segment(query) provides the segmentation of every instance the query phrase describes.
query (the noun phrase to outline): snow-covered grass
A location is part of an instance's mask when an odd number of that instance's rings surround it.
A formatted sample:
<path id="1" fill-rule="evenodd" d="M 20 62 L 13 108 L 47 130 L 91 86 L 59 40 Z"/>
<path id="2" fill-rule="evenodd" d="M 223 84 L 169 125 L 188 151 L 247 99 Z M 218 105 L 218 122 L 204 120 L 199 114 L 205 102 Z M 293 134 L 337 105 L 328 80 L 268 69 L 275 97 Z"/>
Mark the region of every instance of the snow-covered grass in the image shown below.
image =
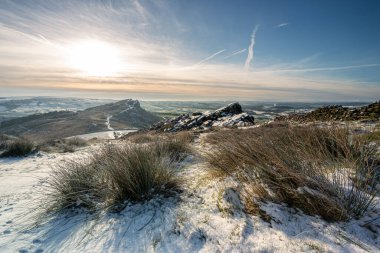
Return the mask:
<path id="1" fill-rule="evenodd" d="M 210 174 L 209 165 L 200 154 L 210 151 L 213 147 L 205 142 L 203 134 L 191 144 L 195 155 L 191 155 L 181 161 L 178 175 L 181 179 L 182 192 L 178 195 L 166 197 L 158 196 L 142 202 L 128 202 L 124 209 L 117 213 L 105 211 L 98 213 L 96 217 L 82 209 L 78 208 L 75 215 L 69 215 L 65 212 L 52 216 L 41 216 L 40 223 L 33 227 L 27 226 L 35 223 L 34 212 L 40 207 L 44 191 L 44 185 L 51 175 L 53 165 L 61 164 L 69 160 L 80 160 L 100 151 L 102 146 L 96 143 L 72 153 L 56 154 L 39 153 L 25 158 L 0 158 L 0 252 L 186 252 L 378 252 L 380 244 L 380 220 L 376 219 L 380 214 L 380 205 L 368 212 L 361 218 L 347 222 L 328 223 L 317 216 L 310 216 L 296 208 L 292 208 L 285 204 L 272 202 L 260 203 L 259 210 L 269 218 L 265 221 L 259 216 L 245 213 L 245 200 L 240 191 L 241 183 L 233 177 L 215 177 L 215 174 Z M 124 145 L 119 141 L 112 141 L 116 145 Z"/>
<path id="2" fill-rule="evenodd" d="M 137 202 L 148 200 L 158 195 L 167 195 L 171 194 L 180 188 L 180 181 L 176 172 L 177 162 L 183 160 L 187 151 L 185 143 L 183 143 L 174 139 L 142 146 L 123 144 L 117 145 L 107 144 L 98 151 L 81 159 L 77 159 L 64 162 L 57 167 L 55 169 L 45 184 L 46 202 L 46 209 L 47 213 L 58 213 L 80 207 L 96 212 L 100 212 L 109 209 L 114 210 L 122 210 L 128 201 Z"/>
<path id="3" fill-rule="evenodd" d="M 214 149 L 208 155 L 208 160 L 211 167 L 240 181 L 248 189 L 244 190 L 251 206 L 257 201 L 277 201 L 298 208 L 311 215 L 319 215 L 329 221 L 339 221 L 360 216 L 374 206 L 374 197 L 378 191 L 379 178 L 375 173 L 376 168 L 373 163 L 374 150 L 365 143 L 361 143 L 353 139 L 348 129 L 335 127 L 323 128 L 312 126 L 293 127 L 279 125 L 275 127 L 262 127 L 251 129 L 223 131 L 208 135 L 208 141 L 214 144 Z"/>

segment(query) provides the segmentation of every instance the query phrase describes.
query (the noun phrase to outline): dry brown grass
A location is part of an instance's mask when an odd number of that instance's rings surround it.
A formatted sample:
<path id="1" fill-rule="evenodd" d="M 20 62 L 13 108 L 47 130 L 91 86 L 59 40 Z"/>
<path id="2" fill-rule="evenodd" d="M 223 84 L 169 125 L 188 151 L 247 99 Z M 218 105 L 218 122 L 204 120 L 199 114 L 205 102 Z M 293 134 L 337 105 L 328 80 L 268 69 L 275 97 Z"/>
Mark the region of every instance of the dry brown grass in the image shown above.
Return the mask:
<path id="1" fill-rule="evenodd" d="M 159 155 L 161 156 L 164 154 L 168 154 L 171 161 L 179 162 L 184 160 L 188 154 L 192 153 L 193 151 L 190 145 L 189 140 L 187 136 L 179 135 L 174 135 L 170 137 L 158 142 L 156 142 L 156 148 L 155 152 Z"/>
<path id="2" fill-rule="evenodd" d="M 148 133 L 139 133 L 137 134 L 131 135 L 128 139 L 130 142 L 138 144 L 146 143 L 158 141 L 161 138 L 157 135 L 156 135 Z"/>
<path id="3" fill-rule="evenodd" d="M 187 148 L 188 143 L 178 141 L 176 138 L 164 141 L 142 145 L 131 145 L 127 144 L 117 145 L 108 144 L 99 151 L 86 157 L 65 162 L 59 165 L 54 169 L 45 186 L 46 199 L 44 201 L 47 211 L 52 213 L 56 213 L 66 210 L 81 207 L 91 211 L 112 210 L 119 211 L 123 209 L 127 201 L 135 202 L 139 202 L 147 200 L 159 195 L 166 196 L 171 195 L 179 190 L 181 185 L 181 181 L 177 175 L 178 163 L 189 151 Z"/>
<path id="4" fill-rule="evenodd" d="M 366 184 L 375 185 L 374 178 L 369 176 L 373 168 L 370 159 L 373 151 L 363 144 L 352 139 L 349 129 L 336 127 L 326 128 L 321 128 L 314 126 L 290 126 L 286 124 L 280 125 L 241 130 L 222 131 L 208 136 L 206 140 L 213 144 L 214 150 L 208 154 L 208 161 L 212 168 L 220 172 L 234 177 L 244 185 L 248 196 L 256 197 L 256 201 L 264 201 L 268 200 L 282 202 L 302 210 L 306 213 L 312 215 L 319 215 L 328 221 L 338 221 L 362 215 L 373 203 L 375 187 L 365 187 L 362 182 L 364 176 Z"/>
<path id="5" fill-rule="evenodd" d="M 380 143 L 380 131 L 373 131 L 375 132 L 370 132 L 361 134 L 356 137 L 362 140 L 361 141 L 373 142 Z"/>
<path id="6" fill-rule="evenodd" d="M 134 134 L 125 137 L 125 139 L 133 143 L 140 144 L 155 144 L 155 151 L 158 155 L 165 154 L 169 154 L 169 158 L 175 162 L 182 161 L 188 154 L 193 152 L 190 144 L 194 139 L 194 134 L 191 132 L 166 133 L 143 132 Z"/>
<path id="7" fill-rule="evenodd" d="M 141 144 L 153 142 L 158 142 L 163 140 L 172 139 L 176 139 L 182 141 L 180 142 L 190 143 L 193 141 L 195 136 L 193 132 L 189 131 L 181 131 L 183 132 L 173 133 L 167 133 L 145 132 L 141 132 L 131 133 L 123 137 L 123 139 L 127 140 L 133 143 Z"/>
<path id="8" fill-rule="evenodd" d="M 4 145 L 5 152 L 1 153 L 0 157 L 18 157 L 25 156 L 29 154 L 35 150 L 35 146 L 34 142 L 28 139 L 24 138 L 21 138 L 17 139 L 4 142 L 3 147 Z"/>
<path id="9" fill-rule="evenodd" d="M 166 195 L 172 191 L 178 189 L 180 180 L 175 176 L 175 169 L 171 161 L 165 158 L 170 157 L 172 154 L 161 152 L 156 152 L 157 146 L 124 146 L 120 147 L 116 146 L 108 146 L 101 152 L 100 157 L 107 158 L 103 160 L 102 165 L 106 170 L 107 182 L 111 182 L 109 186 L 111 193 L 111 204 L 122 204 L 125 200 L 138 201 L 149 199 L 158 194 Z"/>
<path id="10" fill-rule="evenodd" d="M 45 152 L 54 153 L 54 152 L 61 153 L 74 152 L 79 148 L 89 145 L 89 142 L 81 138 L 77 137 L 72 137 L 74 138 L 58 139 L 53 139 L 44 141 L 39 143 L 38 145 L 38 149 Z"/>

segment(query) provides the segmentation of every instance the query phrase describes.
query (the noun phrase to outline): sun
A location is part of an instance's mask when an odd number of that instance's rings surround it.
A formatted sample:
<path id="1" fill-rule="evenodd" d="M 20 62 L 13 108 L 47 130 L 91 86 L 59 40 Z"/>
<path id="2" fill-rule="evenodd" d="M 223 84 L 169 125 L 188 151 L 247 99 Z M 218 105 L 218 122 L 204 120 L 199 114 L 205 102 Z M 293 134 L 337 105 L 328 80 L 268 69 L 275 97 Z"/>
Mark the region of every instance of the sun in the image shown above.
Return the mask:
<path id="1" fill-rule="evenodd" d="M 90 41 L 83 41 L 75 43 L 69 46 L 66 55 L 68 63 L 71 67 L 76 69 L 80 71 L 85 75 L 90 76 L 111 76 L 122 70 L 123 66 L 122 62 L 119 57 L 119 53 L 117 49 L 112 45 L 104 42 L 92 40 Z"/>

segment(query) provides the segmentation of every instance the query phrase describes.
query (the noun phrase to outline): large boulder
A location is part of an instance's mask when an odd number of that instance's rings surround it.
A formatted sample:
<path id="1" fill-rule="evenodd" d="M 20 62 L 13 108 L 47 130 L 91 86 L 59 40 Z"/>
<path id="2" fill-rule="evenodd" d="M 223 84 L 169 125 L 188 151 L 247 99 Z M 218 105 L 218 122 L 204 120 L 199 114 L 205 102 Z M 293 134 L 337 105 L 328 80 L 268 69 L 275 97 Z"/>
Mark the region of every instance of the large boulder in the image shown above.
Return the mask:
<path id="1" fill-rule="evenodd" d="M 232 114 L 238 114 L 243 112 L 242 109 L 241 105 L 239 103 L 235 102 L 236 103 L 232 103 L 215 111 L 214 114 L 220 116 L 222 116 Z"/>

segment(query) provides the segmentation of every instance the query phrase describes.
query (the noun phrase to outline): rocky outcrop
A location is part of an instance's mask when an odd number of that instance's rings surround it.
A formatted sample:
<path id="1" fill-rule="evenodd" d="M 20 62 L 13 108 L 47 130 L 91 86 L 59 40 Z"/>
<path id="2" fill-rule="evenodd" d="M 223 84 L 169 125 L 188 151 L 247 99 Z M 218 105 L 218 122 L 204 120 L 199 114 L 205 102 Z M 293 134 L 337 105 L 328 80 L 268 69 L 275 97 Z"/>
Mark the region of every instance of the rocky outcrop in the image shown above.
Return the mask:
<path id="1" fill-rule="evenodd" d="M 221 127 L 244 126 L 254 125 L 254 117 L 242 111 L 242 106 L 238 103 L 233 103 L 226 106 L 216 110 L 212 112 L 209 111 L 205 112 L 198 112 L 187 114 L 183 114 L 176 118 L 165 120 L 153 125 L 150 129 L 151 130 L 170 132 L 174 132 L 186 130 L 197 130 L 208 129 L 212 127 Z"/>
<path id="2" fill-rule="evenodd" d="M 349 108 L 338 105 L 319 108 L 311 112 L 302 114 L 298 113 L 284 116 L 279 116 L 275 118 L 275 121 L 281 121 L 285 120 L 290 121 L 304 122 L 317 121 L 346 121 L 369 120 L 379 120 L 380 116 L 380 101 L 379 101 L 366 106 L 359 108 Z"/>

